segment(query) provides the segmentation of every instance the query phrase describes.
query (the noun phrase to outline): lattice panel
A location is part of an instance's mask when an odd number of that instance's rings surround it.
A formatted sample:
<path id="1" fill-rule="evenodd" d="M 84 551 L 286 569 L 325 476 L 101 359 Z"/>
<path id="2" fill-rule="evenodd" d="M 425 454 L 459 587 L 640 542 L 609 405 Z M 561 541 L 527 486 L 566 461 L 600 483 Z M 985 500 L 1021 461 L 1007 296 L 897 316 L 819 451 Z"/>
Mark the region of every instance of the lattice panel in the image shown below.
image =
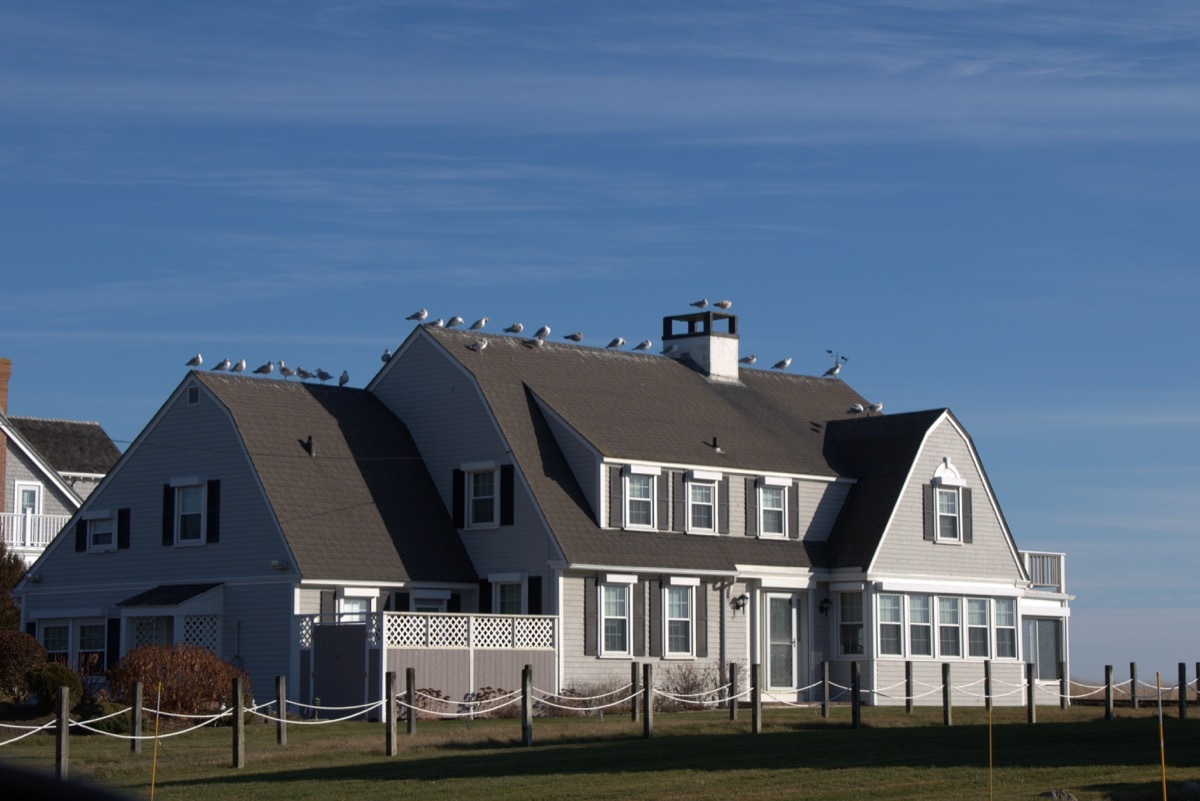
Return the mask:
<path id="1" fill-rule="evenodd" d="M 313 630 L 314 620 L 312 616 L 302 616 L 299 621 L 299 639 L 300 647 L 305 649 L 312 648 L 313 642 Z"/>
<path id="2" fill-rule="evenodd" d="M 486 617 L 480 616 L 473 619 L 472 634 L 472 646 L 483 648 L 511 648 L 513 641 L 513 618 L 505 617 Z"/>
<path id="3" fill-rule="evenodd" d="M 514 633 L 512 647 L 519 648 L 542 648 L 551 649 L 555 648 L 555 635 L 554 620 L 542 618 L 519 618 L 514 620 Z"/>
<path id="4" fill-rule="evenodd" d="M 214 652 L 218 650 L 218 643 L 220 624 L 220 616 L 214 615 L 186 615 L 184 619 L 183 642 L 198 645 Z"/>
<path id="5" fill-rule="evenodd" d="M 429 633 L 428 646 L 433 647 L 468 647 L 468 618 L 464 616 L 436 616 L 429 619 Z"/>
<path id="6" fill-rule="evenodd" d="M 386 644 L 391 647 L 422 647 L 426 645 L 426 618 L 421 616 L 403 615 L 386 615 Z"/>
<path id="7" fill-rule="evenodd" d="M 139 617 L 133 619 L 133 648 L 151 645 L 168 644 L 168 620 L 164 617 Z"/>
<path id="8" fill-rule="evenodd" d="M 366 638 L 369 645 L 376 648 L 380 643 L 381 623 L 380 619 L 382 614 L 369 614 L 366 619 Z"/>

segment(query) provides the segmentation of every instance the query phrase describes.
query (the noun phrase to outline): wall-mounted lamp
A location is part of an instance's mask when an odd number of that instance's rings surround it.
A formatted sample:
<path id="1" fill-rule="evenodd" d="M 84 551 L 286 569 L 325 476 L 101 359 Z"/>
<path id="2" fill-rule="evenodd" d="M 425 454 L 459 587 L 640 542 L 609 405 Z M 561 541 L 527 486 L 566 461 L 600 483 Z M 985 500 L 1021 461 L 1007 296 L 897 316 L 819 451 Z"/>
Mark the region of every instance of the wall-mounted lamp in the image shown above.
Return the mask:
<path id="1" fill-rule="evenodd" d="M 748 601 L 748 594 L 743 593 L 730 599 L 729 603 L 731 607 L 735 612 L 744 610 L 745 607 Z"/>
<path id="2" fill-rule="evenodd" d="M 828 598 L 826 598 L 819 602 L 818 607 L 819 612 L 823 616 L 827 615 L 832 605 L 832 601 Z"/>
<path id="3" fill-rule="evenodd" d="M 30 579 L 31 583 L 37 584 L 42 582 L 43 578 L 40 572 L 35 572 L 30 575 Z"/>
<path id="4" fill-rule="evenodd" d="M 288 565 L 286 561 L 279 559 L 275 559 L 270 562 L 270 567 L 275 570 L 280 571 L 285 571 L 288 569 Z"/>

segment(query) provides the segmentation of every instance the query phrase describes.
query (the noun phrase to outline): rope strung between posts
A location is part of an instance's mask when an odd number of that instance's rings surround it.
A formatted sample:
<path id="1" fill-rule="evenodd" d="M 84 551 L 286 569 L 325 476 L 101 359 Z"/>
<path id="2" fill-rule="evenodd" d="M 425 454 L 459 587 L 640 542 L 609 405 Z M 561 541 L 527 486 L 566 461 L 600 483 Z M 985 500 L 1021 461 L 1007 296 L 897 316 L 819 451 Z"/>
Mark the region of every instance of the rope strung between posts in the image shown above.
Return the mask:
<path id="1" fill-rule="evenodd" d="M 441 712 L 421 707 L 411 705 L 398 698 L 396 703 L 400 706 L 414 711 L 439 717 L 454 718 L 472 717 L 489 713 L 517 703 L 522 699 L 512 698 L 504 703 L 486 708 L 478 707 L 465 712 L 454 713 L 450 712 Z M 467 705 L 462 702 L 450 702 L 460 706 Z"/>
<path id="2" fill-rule="evenodd" d="M 538 703 L 557 709 L 579 712 L 592 712 L 619 706 L 627 705 L 630 701 L 643 695 L 644 691 L 640 689 L 627 697 L 606 704 L 578 707 L 557 704 L 543 699 L 538 699 Z"/>
<path id="3" fill-rule="evenodd" d="M 40 726 L 34 727 L 12 726 L 6 726 L 10 728 L 29 729 L 21 734 L 8 740 L 0 742 L 0 747 L 14 743 L 41 731 L 56 729 L 56 721 L 52 720 Z"/>
<path id="4" fill-rule="evenodd" d="M 259 712 L 255 709 L 249 710 L 252 714 L 269 721 L 278 723 L 282 722 L 291 725 L 322 725 L 346 721 L 360 716 L 368 712 L 383 706 L 386 702 L 382 700 L 372 703 L 363 709 L 338 718 L 324 719 L 301 719 L 295 720 L 285 719 L 272 715 Z M 318 710 L 322 707 L 313 707 Z"/>
<path id="5" fill-rule="evenodd" d="M 609 692 L 591 696 L 568 696 L 555 693 L 535 687 L 531 688 L 533 692 L 542 694 L 543 698 L 547 696 L 579 701 L 596 700 L 608 697 L 617 693 L 626 691 L 632 687 L 631 682 L 624 685 Z"/>

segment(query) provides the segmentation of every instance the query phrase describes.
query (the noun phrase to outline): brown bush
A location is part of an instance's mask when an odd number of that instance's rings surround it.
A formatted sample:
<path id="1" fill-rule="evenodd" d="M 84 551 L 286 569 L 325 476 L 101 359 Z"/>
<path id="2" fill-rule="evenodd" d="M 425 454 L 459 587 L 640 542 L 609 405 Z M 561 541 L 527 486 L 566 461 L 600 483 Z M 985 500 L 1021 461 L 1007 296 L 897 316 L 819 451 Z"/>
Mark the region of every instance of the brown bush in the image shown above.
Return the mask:
<path id="1" fill-rule="evenodd" d="M 507 697 L 511 691 L 487 686 L 466 695 L 458 711 L 462 713 L 470 712 L 474 708 L 476 718 L 488 718 L 515 719 L 521 716 L 521 705 L 519 700 L 515 703 L 511 703 L 512 699 Z"/>
<path id="2" fill-rule="evenodd" d="M 161 710 L 183 714 L 201 714 L 219 711 L 223 704 L 229 705 L 232 681 L 236 676 L 243 679 L 244 697 L 249 700 L 252 696 L 249 679 L 245 672 L 200 646 L 180 643 L 173 645 L 142 646 L 127 653 L 116 667 L 108 671 L 109 689 L 113 699 L 122 703 L 131 703 L 135 682 L 142 682 L 144 703 L 148 707 L 153 706 L 161 685 Z"/>
<path id="3" fill-rule="evenodd" d="M 656 711 L 668 712 L 683 711 L 697 711 L 714 708 L 712 702 L 720 697 L 715 691 L 721 684 L 717 667 L 710 664 L 700 668 L 688 661 L 667 666 L 657 679 L 657 689 L 678 697 L 679 699 L 656 695 L 654 701 Z M 701 693 L 712 693 L 705 695 L 698 695 Z"/>
<path id="4" fill-rule="evenodd" d="M 46 662 L 46 651 L 37 639 L 23 632 L 12 630 L 0 630 L 0 693 L 9 696 L 16 702 L 23 701 L 28 691 L 25 677 L 26 673 Z"/>

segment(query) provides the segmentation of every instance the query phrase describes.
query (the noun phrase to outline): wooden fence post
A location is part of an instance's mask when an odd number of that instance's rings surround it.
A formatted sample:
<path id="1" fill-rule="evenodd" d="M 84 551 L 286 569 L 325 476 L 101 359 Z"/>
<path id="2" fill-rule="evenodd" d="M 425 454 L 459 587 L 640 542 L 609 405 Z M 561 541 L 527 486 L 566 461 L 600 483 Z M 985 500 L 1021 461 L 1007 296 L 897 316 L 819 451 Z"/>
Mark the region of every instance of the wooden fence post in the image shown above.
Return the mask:
<path id="1" fill-rule="evenodd" d="M 947 662 L 942 664 L 943 715 L 944 725 L 948 726 L 952 726 L 952 703 L 951 664 Z"/>
<path id="2" fill-rule="evenodd" d="M 828 660 L 822 661 L 822 702 L 821 707 L 823 719 L 829 719 L 830 715 L 831 696 L 830 679 L 830 664 Z"/>
<path id="3" fill-rule="evenodd" d="M 409 736 L 416 734 L 416 668 L 404 668 L 404 704 L 408 704 L 408 726 L 406 730 Z"/>
<path id="4" fill-rule="evenodd" d="M 639 711 L 638 713 L 639 703 L 638 691 L 639 687 L 639 664 L 636 662 L 631 662 L 631 688 L 630 707 L 631 721 L 635 723 L 638 721 Z"/>
<path id="5" fill-rule="evenodd" d="M 851 697 L 852 727 L 857 729 L 861 727 L 861 668 L 859 662 L 856 660 L 851 662 L 851 683 L 852 693 Z"/>
<path id="6" fill-rule="evenodd" d="M 385 751 L 388 756 L 398 756 L 397 721 L 397 675 L 395 671 L 387 671 L 385 675 L 385 701 L 383 709 L 385 717 Z M 282 676 L 278 678 L 282 680 Z"/>
<path id="7" fill-rule="evenodd" d="M 1137 678 L 1137 671 L 1136 662 L 1130 662 L 1130 698 L 1132 709 L 1136 710 L 1139 708 Z"/>
<path id="8" fill-rule="evenodd" d="M 752 664 L 751 669 L 751 687 L 752 733 L 756 734 L 760 734 L 762 730 L 762 679 L 763 677 L 761 664 Z"/>
<path id="9" fill-rule="evenodd" d="M 739 667 L 737 662 L 731 662 L 729 666 L 730 689 L 729 710 L 729 717 L 730 721 L 736 721 L 738 718 L 738 704 L 739 698 L 738 675 Z"/>
<path id="10" fill-rule="evenodd" d="M 643 665 L 643 719 L 644 737 L 649 740 L 653 735 L 653 664 L 648 662 Z"/>
<path id="11" fill-rule="evenodd" d="M 1187 720 L 1187 667 L 1186 663 L 1180 662 L 1178 666 L 1178 698 L 1179 720 Z"/>
<path id="12" fill-rule="evenodd" d="M 993 709 L 993 689 L 992 661 L 989 659 L 984 661 L 984 675 L 985 708 L 990 711 Z"/>
<path id="13" fill-rule="evenodd" d="M 283 746 L 287 744 L 287 731 L 286 724 L 287 712 L 286 679 L 285 675 L 277 675 L 276 680 L 277 733 L 277 744 Z"/>
<path id="14" fill-rule="evenodd" d="M 915 686 L 913 668 L 913 664 L 911 660 L 905 662 L 905 676 L 906 696 L 905 705 L 907 714 L 911 715 L 913 712 L 915 693 Z"/>
<path id="15" fill-rule="evenodd" d="M 1070 681 L 1067 670 L 1067 664 L 1064 660 L 1059 663 L 1060 681 L 1060 708 L 1064 710 L 1068 708 L 1070 704 Z"/>
<path id="16" fill-rule="evenodd" d="M 1106 721 L 1112 721 L 1114 718 L 1114 690 L 1113 677 L 1114 669 L 1112 665 L 1105 665 L 1105 717 Z"/>
<path id="17" fill-rule="evenodd" d="M 70 692 L 68 687 L 58 687 L 56 703 L 56 745 L 55 778 L 60 781 L 66 781 L 69 776 L 69 726 Z"/>
<path id="18" fill-rule="evenodd" d="M 522 694 L 522 741 L 524 746 L 529 747 L 533 746 L 533 712 L 532 689 L 532 665 L 526 664 L 523 669 L 521 678 Z"/>
<path id="19" fill-rule="evenodd" d="M 232 681 L 232 767 L 239 769 L 244 768 L 245 762 L 243 681 L 241 677 L 235 677 Z"/>
<path id="20" fill-rule="evenodd" d="M 1036 723 L 1036 667 L 1034 663 L 1026 663 L 1026 677 L 1028 696 L 1027 704 L 1028 708 L 1027 715 L 1027 722 L 1031 724 Z"/>
<path id="21" fill-rule="evenodd" d="M 131 729 L 132 737 L 130 743 L 131 753 L 140 755 L 141 751 L 143 696 L 143 684 L 138 680 L 134 685 L 131 712 Z"/>

